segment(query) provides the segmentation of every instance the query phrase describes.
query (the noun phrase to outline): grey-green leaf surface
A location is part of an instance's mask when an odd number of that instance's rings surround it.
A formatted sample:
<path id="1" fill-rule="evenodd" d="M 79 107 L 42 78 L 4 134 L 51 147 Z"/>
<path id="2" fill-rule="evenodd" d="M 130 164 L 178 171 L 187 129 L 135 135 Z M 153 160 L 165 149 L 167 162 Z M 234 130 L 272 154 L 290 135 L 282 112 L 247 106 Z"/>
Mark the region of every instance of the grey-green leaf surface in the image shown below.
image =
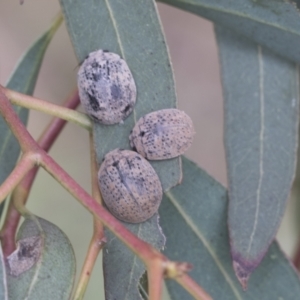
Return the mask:
<path id="1" fill-rule="evenodd" d="M 295 4 L 286 0 L 203 0 L 159 0 L 162 2 L 175 6 L 206 18 L 220 25 L 233 30 L 237 33 L 243 35 L 248 38 L 293 61 L 300 62 L 300 15 Z"/>
<path id="2" fill-rule="evenodd" d="M 233 265 L 242 284 L 246 285 L 248 277 L 253 270 L 257 267 L 275 236 L 283 215 L 295 172 L 298 134 L 299 104 L 299 70 L 295 64 L 248 40 L 240 38 L 226 29 L 217 27 L 216 31 L 219 49 L 224 98 L 225 102 L 225 145 L 228 174 L 230 200 L 228 218 Z"/>
<path id="3" fill-rule="evenodd" d="M 8 288 L 9 300 L 20 299 L 41 300 L 45 299 L 58 300 L 70 299 L 75 276 L 76 263 L 73 249 L 66 235 L 55 225 L 41 218 L 34 217 L 34 219 L 26 219 L 22 224 L 18 232 L 17 241 L 21 241 L 30 238 L 35 237 L 42 240 L 40 253 L 38 259 L 31 268 L 23 272 L 20 269 L 18 277 L 8 274 Z M 19 261 L 19 268 L 23 268 L 26 261 L 31 258 L 32 248 L 28 247 L 18 253 L 17 257 Z M 15 263 L 14 274 L 18 272 L 18 265 Z"/>
<path id="4" fill-rule="evenodd" d="M 3 254 L 2 249 L 2 247 L 0 247 L 0 299 L 7 300 L 8 300 L 8 296 L 7 285 L 6 271 Z"/>
<path id="5" fill-rule="evenodd" d="M 111 300 L 115 299 L 122 300 L 142 300 L 138 287 L 140 278 L 145 271 L 145 267 L 142 261 L 108 230 L 105 230 L 105 234 L 107 238 L 107 243 L 104 248 L 103 253 L 103 264 L 105 283 L 105 292 L 106 300 Z M 165 238 L 160 227 L 158 214 L 157 213 L 151 218 L 144 223 L 136 224 L 131 224 L 122 222 L 124 226 L 141 239 L 149 243 L 159 250 L 163 248 L 165 244 Z"/>
<path id="6" fill-rule="evenodd" d="M 230 253 L 227 223 L 227 216 L 228 202 L 226 189 L 192 162 L 183 158 L 183 183 L 179 186 L 172 189 L 164 198 L 160 209 L 161 223 L 167 239 L 165 253 L 170 259 L 178 261 L 186 261 L 193 264 L 193 268 L 190 274 L 193 278 L 199 284 L 210 294 L 213 299 L 232 300 L 255 300 L 259 299 L 268 300 L 280 299 L 291 300 L 297 299 L 300 293 L 300 281 L 297 273 L 275 242 L 271 246 L 261 264 L 255 271 L 251 277 L 247 291 L 243 291 L 233 271 Z M 167 286 L 172 300 L 186 300 L 193 299 L 185 290 L 172 280 L 167 280 Z"/>
<path id="7" fill-rule="evenodd" d="M 61 22 L 58 18 L 55 23 L 41 37 L 37 39 L 20 60 L 10 78 L 7 84 L 7 88 L 26 94 L 32 95 L 35 86 L 42 61 L 46 50 L 53 36 Z M 0 148 L 0 185 L 7 177 L 11 172 L 14 167 L 20 153 L 20 148 L 18 143 L 1 116 L 0 117 L 0 135 L 1 139 Z M 15 106 L 15 110 L 24 124 L 27 124 L 28 114 L 28 110 L 19 106 Z"/>
<path id="8" fill-rule="evenodd" d="M 137 102 L 133 113 L 121 124 L 110 126 L 95 124 L 94 129 L 95 145 L 99 164 L 106 153 L 116 148 L 129 149 L 129 135 L 136 121 L 146 113 L 165 108 L 171 108 L 176 106 L 176 99 L 173 76 L 168 54 L 156 9 L 155 3 L 151 0 L 100 0 L 96 2 L 92 0 L 60 0 L 65 15 L 67 26 L 78 58 L 81 63 L 90 52 L 100 49 L 105 49 L 117 53 L 123 57 L 131 70 L 137 86 Z M 164 190 L 166 190 L 180 182 L 181 176 L 180 158 L 152 163 L 161 180 Z"/>

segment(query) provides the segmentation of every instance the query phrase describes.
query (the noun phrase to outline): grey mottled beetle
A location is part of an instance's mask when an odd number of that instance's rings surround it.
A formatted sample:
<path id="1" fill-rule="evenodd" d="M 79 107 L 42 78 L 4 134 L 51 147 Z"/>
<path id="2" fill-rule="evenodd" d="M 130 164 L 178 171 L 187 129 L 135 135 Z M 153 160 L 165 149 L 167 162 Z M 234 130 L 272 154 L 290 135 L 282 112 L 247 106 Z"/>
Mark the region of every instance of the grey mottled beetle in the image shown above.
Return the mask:
<path id="1" fill-rule="evenodd" d="M 82 64 L 78 72 L 78 85 L 80 100 L 88 115 L 98 122 L 109 125 L 122 122 L 133 110 L 136 100 L 136 86 L 130 70 L 126 62 L 117 54 L 101 50 L 99 50 L 89 54 Z"/>
<path id="2" fill-rule="evenodd" d="M 120 220 L 132 223 L 139 223 L 145 221 L 153 215 L 157 211 L 162 199 L 163 192 L 160 181 L 155 171 L 149 163 L 142 156 L 135 152 L 128 150 L 115 149 L 106 155 L 98 173 L 98 179 L 101 192 L 103 199 L 111 213 Z"/>
<path id="3" fill-rule="evenodd" d="M 157 111 L 148 114 L 139 119 L 132 131 L 129 137 L 131 147 L 144 157 L 150 160 L 160 160 L 173 158 L 183 154 L 191 145 L 193 140 L 194 132 L 192 121 L 186 113 L 177 109 L 165 109 Z"/>

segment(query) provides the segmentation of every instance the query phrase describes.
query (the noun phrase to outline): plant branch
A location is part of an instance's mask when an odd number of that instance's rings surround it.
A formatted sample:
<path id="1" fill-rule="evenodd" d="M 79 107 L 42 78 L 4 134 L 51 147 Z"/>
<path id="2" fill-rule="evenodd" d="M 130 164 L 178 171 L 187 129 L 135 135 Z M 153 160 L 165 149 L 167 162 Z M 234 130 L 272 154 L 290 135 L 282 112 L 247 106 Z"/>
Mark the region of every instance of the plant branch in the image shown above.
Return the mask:
<path id="1" fill-rule="evenodd" d="M 13 192 L 9 203 L 5 219 L 3 226 L 1 230 L 1 239 L 4 257 L 6 257 L 12 253 L 16 249 L 15 240 L 15 236 L 21 216 L 14 206 L 14 199 L 17 198 L 25 205 L 33 183 L 36 175 L 39 168 L 35 167 L 29 171 L 23 179 L 17 186 Z M 53 118 L 42 134 L 38 140 L 39 146 L 43 149 L 48 152 L 58 136 L 66 124 L 66 121 L 58 118 Z M 77 89 L 64 103 L 63 106 L 71 109 L 75 109 L 79 104 L 80 102 Z"/>
<path id="2" fill-rule="evenodd" d="M 175 280 L 189 292 L 195 299 L 202 300 L 212 300 L 212 299 L 194 280 L 189 277 L 186 273 L 192 269 L 192 265 L 184 262 L 176 262 L 168 261 L 165 266 L 165 277 L 170 278 Z"/>
<path id="3" fill-rule="evenodd" d="M 19 183 L 29 171 L 29 170 L 33 168 L 36 160 L 34 153 L 29 152 L 25 154 L 24 154 L 20 161 L 19 161 L 14 169 L 8 177 L 3 183 L 0 187 L 0 203 L 5 200 L 5 199 L 10 193 Z"/>
<path id="4" fill-rule="evenodd" d="M 157 259 L 162 262 L 168 262 L 167 258 L 149 244 L 139 239 L 127 229 L 114 217 L 98 203 L 72 178 L 42 149 L 39 146 L 30 135 L 23 124 L 19 119 L 8 100 L 3 92 L 3 88 L 0 87 L 0 112 L 4 117 L 9 126 L 21 145 L 22 150 L 26 152 L 35 152 L 37 160 L 36 163 L 42 166 L 46 170 L 63 186 L 85 207 L 94 215 L 125 244 L 148 266 Z M 203 298 L 198 292 L 203 290 L 200 287 L 197 289 L 193 280 L 188 275 L 183 275 L 181 281 L 178 281 L 191 293 L 197 296 L 197 299 L 211 299 L 209 298 Z"/>
<path id="5" fill-rule="evenodd" d="M 20 93 L 9 89 L 3 88 L 4 92 L 8 99 L 10 99 L 11 103 L 17 105 L 30 109 L 32 109 L 49 114 L 62 119 L 73 122 L 77 124 L 90 131 L 92 128 L 92 122 L 88 116 L 84 114 L 65 107 L 60 106 L 46 101 L 35 98 L 31 96 Z"/>
<path id="6" fill-rule="evenodd" d="M 12 108 L 5 94 L 6 89 L 2 86 L 0 84 L 0 112 L 7 124 L 10 129 L 18 141 L 20 145 L 22 152 L 34 151 L 32 152 L 38 151 L 39 147 L 31 136 L 27 131 L 24 125 L 20 122 L 17 114 L 16 113 L 12 113 Z"/>
<path id="7" fill-rule="evenodd" d="M 82 300 L 89 282 L 90 277 L 98 256 L 101 250 L 105 244 L 106 240 L 104 233 L 104 229 L 102 224 L 100 220 L 94 216 L 93 221 L 94 226 L 93 233 L 85 260 L 80 276 L 75 293 L 74 300 Z M 90 139 L 91 161 L 91 169 L 92 191 L 92 196 L 98 203 L 102 205 L 102 198 L 99 190 L 98 183 L 98 178 L 97 174 L 98 170 L 98 165 L 97 163 L 93 137 L 92 133 L 90 131 Z"/>
<path id="8" fill-rule="evenodd" d="M 161 300 L 164 269 L 162 262 L 160 259 L 155 259 L 151 261 L 151 262 L 147 267 L 148 284 L 149 300 Z"/>
<path id="9" fill-rule="evenodd" d="M 192 295 L 195 299 L 200 300 L 213 300 L 210 296 L 210 295 L 205 292 L 193 279 L 186 274 L 184 274 L 182 275 L 174 278 L 174 280 L 175 280 Z"/>

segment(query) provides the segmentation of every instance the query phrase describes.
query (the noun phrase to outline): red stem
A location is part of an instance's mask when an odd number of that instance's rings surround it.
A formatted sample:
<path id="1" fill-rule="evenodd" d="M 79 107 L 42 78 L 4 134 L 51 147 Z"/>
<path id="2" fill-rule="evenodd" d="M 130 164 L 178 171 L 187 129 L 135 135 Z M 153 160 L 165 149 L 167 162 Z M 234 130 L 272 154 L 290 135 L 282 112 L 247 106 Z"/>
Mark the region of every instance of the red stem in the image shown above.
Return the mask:
<path id="1" fill-rule="evenodd" d="M 36 175 L 39 168 L 35 167 L 30 170 L 24 178 L 16 188 L 12 195 L 11 201 L 10 201 L 1 233 L 1 238 L 4 257 L 6 257 L 12 253 L 16 249 L 15 242 L 15 236 L 21 216 L 15 208 L 12 201 L 15 196 L 22 199 L 25 206 L 32 185 L 34 181 Z M 40 147 L 48 152 L 58 136 L 66 124 L 66 121 L 58 118 L 53 118 L 50 123 L 41 135 L 38 141 Z M 75 91 L 65 102 L 63 106 L 71 109 L 75 109 L 79 104 L 80 102 L 78 94 L 78 91 Z"/>
<path id="2" fill-rule="evenodd" d="M 72 178 L 38 145 L 30 135 L 23 124 L 19 119 L 9 102 L 9 101 L 3 92 L 3 88 L 0 86 L 0 112 L 5 118 L 14 135 L 15 135 L 19 142 L 23 151 L 28 152 L 35 152 L 40 159 L 36 162 L 41 165 L 61 184 L 84 206 L 93 214 L 110 230 L 145 262 L 148 268 L 152 262 L 158 259 L 163 263 L 168 263 L 168 259 L 149 244 L 139 239 L 127 229 L 115 218 L 98 203 Z M 182 285 L 197 299 L 212 299 L 205 294 L 198 294 L 203 291 L 190 277 L 185 274 L 179 277 L 182 279 L 176 280 Z"/>
<path id="3" fill-rule="evenodd" d="M 39 163 L 52 175 L 77 199 L 92 213 L 98 217 L 104 225 L 108 227 L 117 236 L 132 250 L 143 260 L 146 261 L 150 259 L 154 256 L 162 257 L 162 254 L 160 253 L 145 242 L 140 240 L 128 230 L 114 217 L 99 204 L 72 178 L 43 150 L 31 136 L 24 125 L 19 119 L 12 107 L 4 92 L 4 88 L 0 86 L 0 111 L 8 125 L 19 142 L 23 152 L 34 152 L 41 157 L 40 162 Z"/>
<path id="4" fill-rule="evenodd" d="M 154 259 L 149 265 L 147 269 L 148 283 L 149 300 L 160 300 L 161 298 L 162 293 L 163 277 L 164 270 L 162 266 L 162 262 L 158 259 Z"/>
<path id="5" fill-rule="evenodd" d="M 176 277 L 175 278 L 176 281 L 183 287 L 187 290 L 188 290 L 191 295 L 196 299 L 201 300 L 213 300 L 210 295 L 206 293 L 204 289 L 200 286 L 190 277 L 186 274 L 183 274 L 183 275 Z"/>
<path id="6" fill-rule="evenodd" d="M 66 171 L 59 166 L 47 153 L 42 154 L 42 158 L 41 164 L 45 169 L 50 174 L 63 186 L 85 207 L 93 214 L 99 218 L 104 225 L 109 229 L 120 239 L 133 251 L 144 261 L 152 259 L 154 256 L 158 256 L 162 258 L 162 254 L 160 253 L 145 242 L 139 239 L 127 229 L 114 217 L 104 208 L 98 203 L 72 178 L 68 175 Z"/>
<path id="7" fill-rule="evenodd" d="M 43 132 L 38 140 L 39 145 L 44 151 L 48 152 L 52 146 L 63 129 L 67 122 L 65 120 L 57 118 L 53 118 L 50 123 Z M 79 105 L 80 101 L 77 89 L 72 95 L 72 96 L 67 99 L 63 105 L 63 106 L 67 108 L 74 109 Z M 30 190 L 38 170 L 38 167 L 37 167 L 31 171 L 24 179 L 21 184 L 22 185 L 24 189 Z"/>

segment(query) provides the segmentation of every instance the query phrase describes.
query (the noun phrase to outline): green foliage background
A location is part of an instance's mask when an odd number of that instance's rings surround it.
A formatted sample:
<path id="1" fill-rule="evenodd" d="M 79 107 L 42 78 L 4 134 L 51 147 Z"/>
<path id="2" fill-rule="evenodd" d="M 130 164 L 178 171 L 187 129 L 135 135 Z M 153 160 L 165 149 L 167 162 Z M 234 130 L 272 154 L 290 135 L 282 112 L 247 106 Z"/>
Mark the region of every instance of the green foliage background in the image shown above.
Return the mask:
<path id="1" fill-rule="evenodd" d="M 174 67 L 179 103 L 179 107 L 187 112 L 194 120 L 197 134 L 194 145 L 187 155 L 210 173 L 213 177 L 226 184 L 222 129 L 223 121 L 221 87 L 219 77 L 219 70 L 216 45 L 211 24 L 195 16 L 159 3 L 159 8 Z M 7 42 L 0 47 L 0 81 L 5 83 L 16 62 L 24 51 L 49 25 L 60 8 L 57 2 L 50 3 L 26 2 L 23 6 L 19 6 L 18 1 L 0 2 L 0 35 L 4 37 Z M 80 270 L 92 230 L 92 217 L 47 174 L 41 171 L 36 181 L 30 198 L 29 207 L 34 213 L 49 220 L 57 225 L 68 235 L 75 249 L 78 263 L 78 270 Z M 75 86 L 77 64 L 64 24 L 49 47 L 42 69 L 35 95 L 52 102 L 59 103 L 66 97 L 68 92 Z M 51 152 L 52 156 L 84 187 L 88 190 L 90 186 L 89 159 L 87 155 L 89 145 L 87 132 L 70 123 L 59 139 Z M 50 117 L 31 111 L 29 129 L 36 138 L 39 134 L 41 128 L 49 121 Z M 86 297 L 88 299 L 99 299 L 96 295 L 102 275 L 102 270 L 99 261 L 95 268 Z M 290 236 L 290 241 L 286 241 L 286 234 L 282 234 L 283 247 L 291 253 L 295 242 L 296 227 L 292 224 L 289 228 Z M 297 211 L 292 207 L 290 215 L 290 220 Z M 80 165 L 77 161 L 80 156 Z"/>

